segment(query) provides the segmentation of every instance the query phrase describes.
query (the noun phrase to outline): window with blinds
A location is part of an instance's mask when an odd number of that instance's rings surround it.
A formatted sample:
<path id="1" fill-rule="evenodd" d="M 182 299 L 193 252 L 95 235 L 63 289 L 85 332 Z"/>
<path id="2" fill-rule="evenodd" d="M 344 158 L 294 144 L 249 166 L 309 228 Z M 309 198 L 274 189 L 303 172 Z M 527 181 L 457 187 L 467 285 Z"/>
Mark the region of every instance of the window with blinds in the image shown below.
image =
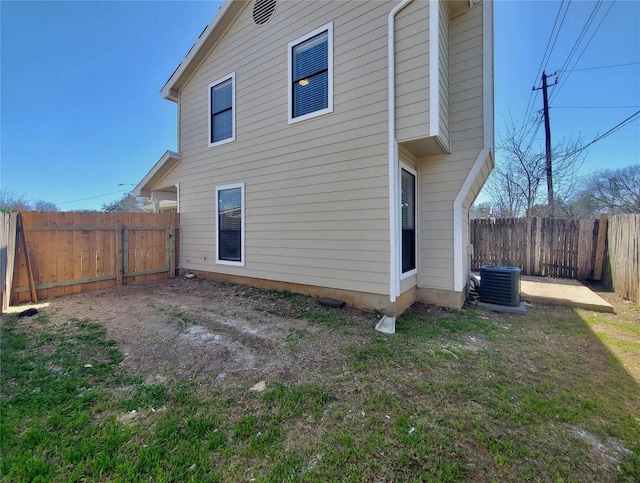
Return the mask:
<path id="1" fill-rule="evenodd" d="M 332 92 L 333 88 L 332 29 L 331 23 L 289 44 L 289 78 L 290 82 L 289 95 L 290 106 L 289 121 L 295 122 L 327 113 L 333 110 Z"/>
<path id="2" fill-rule="evenodd" d="M 401 169 L 401 195 L 402 239 L 402 274 L 416 269 L 416 232 L 415 228 L 416 210 L 416 202 L 415 189 L 416 179 L 415 175 L 404 169 Z"/>
<path id="3" fill-rule="evenodd" d="M 235 74 L 233 73 L 221 79 L 220 79 L 209 85 L 210 112 L 209 133 L 209 147 L 235 140 Z"/>
<path id="4" fill-rule="evenodd" d="M 222 263 L 240 265 L 244 265 L 244 184 L 238 184 L 225 186 L 216 188 L 217 210 L 217 262 Z"/>

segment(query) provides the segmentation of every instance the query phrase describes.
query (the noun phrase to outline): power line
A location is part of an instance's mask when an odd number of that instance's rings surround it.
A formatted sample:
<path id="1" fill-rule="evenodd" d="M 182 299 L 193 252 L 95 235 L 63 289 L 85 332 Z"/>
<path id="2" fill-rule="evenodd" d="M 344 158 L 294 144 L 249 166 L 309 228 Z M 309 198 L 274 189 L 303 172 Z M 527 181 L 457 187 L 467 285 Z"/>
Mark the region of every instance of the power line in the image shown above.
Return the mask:
<path id="1" fill-rule="evenodd" d="M 533 108 L 537 99 L 538 93 L 535 89 L 535 85 L 534 88 L 532 88 L 527 106 L 525 110 L 525 113 L 523 117 L 522 126 L 523 127 L 525 126 L 529 119 L 529 118 L 533 112 Z"/>
<path id="2" fill-rule="evenodd" d="M 550 106 L 550 108 L 555 109 L 617 109 L 632 108 L 636 108 L 640 107 L 640 105 L 627 105 L 625 106 Z"/>
<path id="3" fill-rule="evenodd" d="M 531 138 L 531 144 L 532 144 L 536 137 L 539 130 L 543 123 L 543 119 L 542 115 L 541 115 L 537 123 L 536 129 L 535 130 Z"/>
<path id="4" fill-rule="evenodd" d="M 567 57 L 560 70 L 562 70 L 569 65 L 578 48 L 578 47 L 592 23 L 598 10 L 599 10 L 602 4 L 602 0 L 598 0 L 595 5 L 578 36 Z"/>
<path id="5" fill-rule="evenodd" d="M 617 64 L 601 66 L 590 67 L 577 69 L 565 70 L 561 70 L 558 72 L 565 72 L 567 73 L 580 71 L 595 70 L 601 69 L 612 68 L 627 66 L 640 64 L 640 62 L 629 62 L 627 63 Z"/>
<path id="6" fill-rule="evenodd" d="M 69 201 L 59 203 L 55 203 L 58 205 L 74 203 L 89 200 L 111 195 L 119 193 L 123 192 L 121 191 L 123 190 L 119 190 L 114 192 L 113 192 L 86 198 L 77 200 Z"/>
<path id="7" fill-rule="evenodd" d="M 555 99 L 569 77 L 571 73 L 582 57 L 593 39 L 596 33 L 598 32 L 604 21 L 607 17 L 614 5 L 616 0 L 613 1 L 597 26 L 593 32 L 591 36 L 585 45 L 577 59 L 573 64 L 572 69 L 568 71 L 567 76 L 563 80 L 561 84 L 554 92 L 551 100 Z M 568 64 L 562 66 L 561 70 L 565 69 Z"/>
<path id="8" fill-rule="evenodd" d="M 588 47 L 605 20 L 609 14 L 614 5 L 616 0 L 613 0 L 597 26 L 591 35 L 589 39 L 583 48 L 580 54 L 577 59 L 573 65 L 573 69 L 577 65 Z"/>
<path id="9" fill-rule="evenodd" d="M 639 110 L 619 123 L 615 126 L 604 133 L 604 134 L 597 136 L 592 141 L 569 154 L 574 155 L 584 150 L 590 146 L 603 139 L 611 135 L 622 128 L 640 118 L 640 110 Z"/>
<path id="10" fill-rule="evenodd" d="M 544 117 L 540 109 L 537 113 L 537 118 L 533 118 L 529 128 L 525 134 L 523 138 L 530 136 L 529 147 L 532 145 L 539 130 L 543 123 Z M 531 135 L 532 131 L 534 133 Z"/>
<path id="11" fill-rule="evenodd" d="M 639 110 L 612 128 L 608 131 L 601 135 L 595 138 L 590 144 L 593 144 L 598 141 L 601 140 L 610 135 L 634 121 L 640 114 L 640 110 Z"/>
<path id="12" fill-rule="evenodd" d="M 550 50 L 546 61 L 544 65 L 543 70 L 546 70 L 547 66 L 552 54 L 560 32 L 565 19 L 569 9 L 570 3 L 571 5 L 571 0 L 568 1 L 567 7 L 565 11 L 559 27 L 557 31 Z M 562 7 L 562 1 L 560 8 Z M 539 75 L 540 73 L 540 69 L 538 73 Z M 555 23 L 554 26 L 555 28 Z"/>
<path id="13" fill-rule="evenodd" d="M 570 6 L 572 0 L 568 0 L 566 9 L 562 18 L 560 25 L 556 32 L 556 26 L 564 5 L 564 0 L 562 0 L 558 9 L 552 30 L 549 36 L 544 53 L 534 79 L 534 87 L 531 91 L 523 119 L 522 127 L 524 127 L 530 116 L 538 94 L 535 88 L 535 86 L 541 73 L 546 67 L 549 60 Z"/>

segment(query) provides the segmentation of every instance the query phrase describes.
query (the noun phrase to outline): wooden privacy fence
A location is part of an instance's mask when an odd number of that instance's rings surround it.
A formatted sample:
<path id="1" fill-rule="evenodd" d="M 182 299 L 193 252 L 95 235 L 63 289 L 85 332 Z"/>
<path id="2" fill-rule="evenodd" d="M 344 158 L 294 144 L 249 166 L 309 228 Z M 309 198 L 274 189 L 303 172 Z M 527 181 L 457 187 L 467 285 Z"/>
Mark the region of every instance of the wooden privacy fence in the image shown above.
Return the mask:
<path id="1" fill-rule="evenodd" d="M 605 253 L 607 217 L 603 216 L 598 220 L 580 220 L 537 218 L 515 219 L 473 219 L 470 224 L 470 240 L 473 247 L 471 266 L 473 270 L 479 270 L 482 265 L 504 265 L 521 267 L 523 275 L 546 276 L 584 280 L 589 279 L 600 280 Z"/>
<path id="2" fill-rule="evenodd" d="M 173 277 L 177 266 L 179 235 L 179 215 L 175 213 L 121 213 L 23 212 L 22 214 L 12 213 L 2 239 L 6 238 L 6 266 L 3 287 L 3 307 L 40 298 L 45 298 L 140 282 Z"/>
<path id="3" fill-rule="evenodd" d="M 627 299 L 640 304 L 640 214 L 628 214 L 626 215 L 616 215 L 609 218 L 607 249 L 607 261 L 605 268 L 604 282 L 607 287 Z"/>
<path id="4" fill-rule="evenodd" d="M 1 314 L 8 305 L 8 293 L 6 289 L 8 266 L 8 252 L 10 228 L 10 214 L 2 212 L 0 212 L 0 290 L 0 312 Z"/>

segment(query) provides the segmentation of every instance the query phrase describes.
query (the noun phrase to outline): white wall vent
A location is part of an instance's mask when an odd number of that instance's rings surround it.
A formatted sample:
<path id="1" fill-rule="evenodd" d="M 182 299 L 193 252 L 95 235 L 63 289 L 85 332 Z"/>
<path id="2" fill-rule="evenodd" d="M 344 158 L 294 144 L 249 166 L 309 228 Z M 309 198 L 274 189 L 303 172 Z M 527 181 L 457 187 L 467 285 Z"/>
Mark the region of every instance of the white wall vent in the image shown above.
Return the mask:
<path id="1" fill-rule="evenodd" d="M 253 11 L 253 17 L 254 21 L 257 25 L 261 25 L 265 24 L 269 21 L 273 14 L 276 8 L 277 0 L 255 0 Z"/>

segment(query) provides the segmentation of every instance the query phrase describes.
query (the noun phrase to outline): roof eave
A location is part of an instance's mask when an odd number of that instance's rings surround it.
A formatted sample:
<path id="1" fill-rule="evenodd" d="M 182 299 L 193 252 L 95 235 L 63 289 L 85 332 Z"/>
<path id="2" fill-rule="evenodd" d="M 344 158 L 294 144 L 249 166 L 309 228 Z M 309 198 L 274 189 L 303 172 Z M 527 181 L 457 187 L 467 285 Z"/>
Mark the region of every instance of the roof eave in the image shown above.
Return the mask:
<path id="1" fill-rule="evenodd" d="M 179 162 L 181 158 L 180 154 L 169 150 L 164 153 L 164 154 L 156 163 L 153 167 L 134 189 L 133 192 L 134 196 L 149 197 L 151 193 L 153 184 L 159 181 L 171 171 L 172 171 Z"/>
<path id="2" fill-rule="evenodd" d="M 175 102 L 179 102 L 179 94 L 177 90 L 171 89 L 166 85 L 165 85 L 160 92 L 163 98 Z"/>
<path id="3" fill-rule="evenodd" d="M 222 34 L 228 27 L 232 18 L 247 4 L 249 0 L 226 0 L 211 23 L 204 30 L 197 41 L 188 53 L 183 61 L 174 72 L 160 91 L 161 95 L 166 99 L 177 102 L 179 98 L 179 91 L 215 45 Z"/>

